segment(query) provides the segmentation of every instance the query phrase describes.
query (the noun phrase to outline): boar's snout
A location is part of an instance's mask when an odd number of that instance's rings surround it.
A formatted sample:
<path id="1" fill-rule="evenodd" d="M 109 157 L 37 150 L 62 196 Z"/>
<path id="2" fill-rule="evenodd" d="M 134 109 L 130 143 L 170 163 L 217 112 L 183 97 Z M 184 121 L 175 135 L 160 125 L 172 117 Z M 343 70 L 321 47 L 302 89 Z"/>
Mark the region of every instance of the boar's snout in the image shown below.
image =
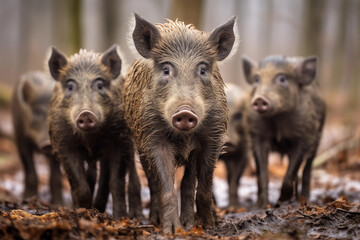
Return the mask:
<path id="1" fill-rule="evenodd" d="M 176 128 L 183 131 L 187 131 L 192 129 L 196 126 L 198 122 L 198 118 L 190 106 L 182 106 L 180 107 L 179 107 L 175 114 L 172 117 L 172 125 Z"/>
<path id="2" fill-rule="evenodd" d="M 263 113 L 267 112 L 270 108 L 270 103 L 266 98 L 262 97 L 258 97 L 252 102 L 252 106 L 253 110 L 260 112 L 258 113 Z"/>
<path id="3" fill-rule="evenodd" d="M 97 122 L 97 116 L 92 112 L 88 110 L 84 110 L 77 116 L 76 120 L 76 124 L 78 128 L 85 131 L 93 129 L 96 126 Z"/>

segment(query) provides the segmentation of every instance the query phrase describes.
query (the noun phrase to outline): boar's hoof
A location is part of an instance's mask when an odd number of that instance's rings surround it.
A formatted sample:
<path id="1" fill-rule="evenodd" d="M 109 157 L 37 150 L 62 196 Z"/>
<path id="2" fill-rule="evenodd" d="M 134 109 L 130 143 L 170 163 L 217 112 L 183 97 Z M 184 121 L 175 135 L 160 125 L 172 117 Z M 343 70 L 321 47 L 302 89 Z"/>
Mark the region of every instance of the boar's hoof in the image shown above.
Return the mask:
<path id="1" fill-rule="evenodd" d="M 262 97 L 259 97 L 255 99 L 252 104 L 252 108 L 256 111 L 260 112 L 258 113 L 263 113 L 267 112 L 270 108 L 270 102 L 266 99 Z"/>
<path id="2" fill-rule="evenodd" d="M 185 131 L 193 129 L 195 127 L 196 127 L 198 121 L 198 117 L 193 113 L 192 109 L 188 106 L 181 106 L 177 111 L 172 117 L 172 125 L 176 128 L 180 130 Z"/>
<path id="3" fill-rule="evenodd" d="M 86 131 L 92 129 L 96 126 L 97 120 L 97 119 L 96 115 L 92 112 L 88 110 L 84 110 L 77 116 L 76 120 L 76 124 L 79 129 Z"/>

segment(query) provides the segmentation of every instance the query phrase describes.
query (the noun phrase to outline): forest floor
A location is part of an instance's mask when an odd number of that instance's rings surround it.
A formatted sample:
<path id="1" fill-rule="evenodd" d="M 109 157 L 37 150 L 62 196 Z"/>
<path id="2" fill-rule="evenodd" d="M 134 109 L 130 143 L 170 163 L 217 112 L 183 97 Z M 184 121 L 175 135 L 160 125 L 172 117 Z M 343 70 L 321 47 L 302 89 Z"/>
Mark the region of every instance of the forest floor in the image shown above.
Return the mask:
<path id="1" fill-rule="evenodd" d="M 170 235 L 164 235 L 158 227 L 142 223 L 134 219 L 124 219 L 120 221 L 113 221 L 111 215 L 111 197 L 105 213 L 100 213 L 94 209 L 72 209 L 69 183 L 63 178 L 65 206 L 59 207 L 48 204 L 50 198 L 48 184 L 49 173 L 47 161 L 40 155 L 36 155 L 36 167 L 39 178 L 39 197 L 22 200 L 24 174 L 15 147 L 11 139 L 0 135 L 0 239 L 154 239 L 360 239 L 360 173 L 360 144 L 359 131 L 348 129 L 336 124 L 328 124 L 325 128 L 318 156 L 315 160 L 312 175 L 311 196 L 308 202 L 301 202 L 291 201 L 287 203 L 277 204 L 282 178 L 287 168 L 287 159 L 281 160 L 278 155 L 273 154 L 270 159 L 269 199 L 270 203 L 267 209 L 256 209 L 257 188 L 254 164 L 251 162 L 241 180 L 238 192 L 241 209 L 226 209 L 228 203 L 226 173 L 223 163 L 219 162 L 215 171 L 214 188 L 214 193 L 217 204 L 217 222 L 215 228 L 204 230 L 200 227 Z M 148 213 L 149 193 L 146 179 L 139 166 L 139 173 L 142 184 L 142 198 L 145 217 Z M 0 109 L 0 129 L 4 132 L 11 132 L 10 119 L 8 112 Z M 180 171 L 178 178 L 182 177 Z"/>

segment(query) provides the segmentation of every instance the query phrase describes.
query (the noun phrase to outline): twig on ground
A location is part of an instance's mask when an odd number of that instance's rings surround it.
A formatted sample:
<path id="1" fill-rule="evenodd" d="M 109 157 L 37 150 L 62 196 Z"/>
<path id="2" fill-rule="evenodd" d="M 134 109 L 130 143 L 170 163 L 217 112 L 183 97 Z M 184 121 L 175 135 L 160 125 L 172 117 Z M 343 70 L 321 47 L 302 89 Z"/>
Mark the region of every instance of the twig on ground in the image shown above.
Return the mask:
<path id="1" fill-rule="evenodd" d="M 302 212 L 301 212 L 298 208 L 297 213 L 303 216 L 308 218 L 313 219 L 314 217 L 306 214 Z"/>

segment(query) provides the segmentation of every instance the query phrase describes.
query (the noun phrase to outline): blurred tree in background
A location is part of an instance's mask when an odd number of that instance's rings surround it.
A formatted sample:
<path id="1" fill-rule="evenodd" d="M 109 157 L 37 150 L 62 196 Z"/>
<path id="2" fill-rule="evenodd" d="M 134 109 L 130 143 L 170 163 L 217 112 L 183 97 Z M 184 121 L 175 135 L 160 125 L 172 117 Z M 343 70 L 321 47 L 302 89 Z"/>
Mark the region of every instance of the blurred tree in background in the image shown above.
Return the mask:
<path id="1" fill-rule="evenodd" d="M 238 84 L 245 88 L 248 87 L 243 79 L 241 65 L 241 55 L 245 54 L 257 61 L 269 54 L 297 56 L 317 55 L 319 59 L 318 79 L 329 105 L 329 121 L 359 125 L 360 110 L 360 0 L 354 0 L 271 0 L 267 1 L 255 0 L 120 0 L 2 0 L 0 4 L 0 68 L 1 74 L 0 83 L 2 99 L 2 92 L 8 92 L 21 74 L 27 71 L 43 69 L 45 54 L 50 45 L 54 45 L 69 56 L 83 47 L 97 51 L 103 51 L 115 43 L 120 45 L 128 64 L 135 59 L 127 46 L 130 19 L 134 11 L 153 23 L 164 22 L 164 18 L 179 19 L 187 23 L 192 23 L 201 30 L 209 31 L 222 24 L 235 15 L 238 17 L 238 27 L 240 35 L 239 50 L 232 60 L 220 66 L 225 81 Z"/>

